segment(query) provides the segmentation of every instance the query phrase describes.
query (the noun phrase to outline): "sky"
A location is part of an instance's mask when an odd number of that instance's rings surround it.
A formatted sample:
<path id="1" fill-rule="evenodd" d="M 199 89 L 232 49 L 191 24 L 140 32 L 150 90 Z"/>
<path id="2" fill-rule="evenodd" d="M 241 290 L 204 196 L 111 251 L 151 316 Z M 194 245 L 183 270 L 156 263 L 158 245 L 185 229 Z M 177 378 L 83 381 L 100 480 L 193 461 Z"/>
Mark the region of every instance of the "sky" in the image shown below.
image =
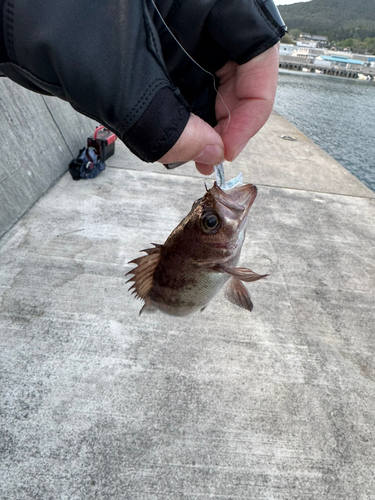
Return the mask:
<path id="1" fill-rule="evenodd" d="M 299 2 L 304 2 L 309 1 L 311 0 L 275 0 L 276 5 L 282 5 L 291 4 Z"/>

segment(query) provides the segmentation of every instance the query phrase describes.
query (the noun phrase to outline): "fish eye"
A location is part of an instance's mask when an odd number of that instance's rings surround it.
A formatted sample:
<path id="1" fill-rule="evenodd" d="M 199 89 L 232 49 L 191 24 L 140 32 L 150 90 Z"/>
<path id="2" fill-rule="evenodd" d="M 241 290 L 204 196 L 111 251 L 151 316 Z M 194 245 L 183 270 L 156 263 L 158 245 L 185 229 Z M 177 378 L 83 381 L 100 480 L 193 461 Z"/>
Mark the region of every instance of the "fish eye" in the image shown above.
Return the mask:
<path id="1" fill-rule="evenodd" d="M 207 233 L 213 233 L 217 231 L 219 229 L 220 225 L 220 221 L 218 215 L 212 212 L 207 212 L 202 216 L 200 221 L 202 230 Z"/>

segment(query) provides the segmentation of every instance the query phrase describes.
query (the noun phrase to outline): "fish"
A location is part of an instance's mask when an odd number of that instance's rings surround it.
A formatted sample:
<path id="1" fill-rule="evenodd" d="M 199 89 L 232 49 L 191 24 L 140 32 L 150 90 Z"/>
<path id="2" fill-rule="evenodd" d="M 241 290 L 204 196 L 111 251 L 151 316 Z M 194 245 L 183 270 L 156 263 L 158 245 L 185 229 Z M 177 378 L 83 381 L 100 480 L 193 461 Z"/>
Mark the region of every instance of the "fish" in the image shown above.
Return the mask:
<path id="1" fill-rule="evenodd" d="M 249 211 L 257 196 L 257 187 L 252 184 L 244 184 L 225 191 L 215 182 L 211 189 L 206 188 L 204 196 L 193 203 L 191 210 L 172 232 L 163 245 L 152 243 L 153 247 L 141 251 L 147 254 L 133 260 L 128 264 L 137 264 L 125 276 L 132 275 L 127 282 L 133 282 L 129 289 L 135 297 L 145 301 L 140 312 L 160 310 L 164 313 L 175 316 L 185 316 L 199 310 L 203 311 L 207 305 L 226 283 L 225 297 L 232 303 L 251 312 L 253 305 L 248 291 L 242 282 L 251 282 L 266 278 L 268 274 L 260 275 L 245 267 L 237 267 L 245 237 Z"/>

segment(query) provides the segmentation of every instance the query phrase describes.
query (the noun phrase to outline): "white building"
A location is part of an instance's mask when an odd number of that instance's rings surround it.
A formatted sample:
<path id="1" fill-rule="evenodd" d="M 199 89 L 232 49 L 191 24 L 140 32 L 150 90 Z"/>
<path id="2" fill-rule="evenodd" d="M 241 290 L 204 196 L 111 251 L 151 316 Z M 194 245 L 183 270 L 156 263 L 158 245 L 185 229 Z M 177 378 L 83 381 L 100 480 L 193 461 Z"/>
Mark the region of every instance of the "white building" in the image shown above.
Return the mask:
<path id="1" fill-rule="evenodd" d="M 290 44 L 280 43 L 279 48 L 279 55 L 290 56 L 295 48 L 296 47 L 292 44 Z"/>
<path id="2" fill-rule="evenodd" d="M 317 46 L 317 42 L 309 41 L 297 41 L 296 44 L 299 47 L 312 48 L 316 48 Z"/>
<path id="3" fill-rule="evenodd" d="M 324 50 L 322 49 L 306 47 L 302 47 L 298 46 L 300 47 L 295 47 L 294 51 L 292 52 L 292 56 L 306 59 L 306 60 L 310 59 L 314 59 L 316 56 L 320 55 L 324 55 Z"/>

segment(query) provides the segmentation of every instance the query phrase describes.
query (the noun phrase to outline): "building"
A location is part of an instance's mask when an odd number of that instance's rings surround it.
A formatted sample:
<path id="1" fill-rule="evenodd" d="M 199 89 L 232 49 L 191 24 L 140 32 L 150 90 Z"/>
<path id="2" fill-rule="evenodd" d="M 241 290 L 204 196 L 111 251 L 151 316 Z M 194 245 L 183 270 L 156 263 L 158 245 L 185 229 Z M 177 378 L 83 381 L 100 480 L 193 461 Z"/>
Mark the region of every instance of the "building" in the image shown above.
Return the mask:
<path id="1" fill-rule="evenodd" d="M 317 42 L 302 40 L 300 40 L 296 42 L 296 45 L 299 47 L 312 48 L 316 48 L 317 46 Z"/>
<path id="2" fill-rule="evenodd" d="M 331 55 L 318 55 L 314 61 L 314 65 L 327 68 L 352 70 L 356 71 L 364 68 L 364 61 L 357 59 L 352 59 L 348 57 L 343 56 Z"/>
<path id="3" fill-rule="evenodd" d="M 292 52 L 292 56 L 306 59 L 307 61 L 313 59 L 319 55 L 324 55 L 324 51 L 325 50 L 316 48 L 306 47 L 296 46 L 298 47 L 294 47 L 294 51 Z"/>
<path id="4" fill-rule="evenodd" d="M 290 56 L 295 48 L 295 45 L 291 44 L 280 43 L 279 48 L 279 55 L 282 56 Z"/>
<path id="5" fill-rule="evenodd" d="M 310 38 L 312 42 L 316 42 L 317 46 L 318 47 L 320 48 L 328 46 L 328 37 L 326 36 L 314 35 Z"/>

